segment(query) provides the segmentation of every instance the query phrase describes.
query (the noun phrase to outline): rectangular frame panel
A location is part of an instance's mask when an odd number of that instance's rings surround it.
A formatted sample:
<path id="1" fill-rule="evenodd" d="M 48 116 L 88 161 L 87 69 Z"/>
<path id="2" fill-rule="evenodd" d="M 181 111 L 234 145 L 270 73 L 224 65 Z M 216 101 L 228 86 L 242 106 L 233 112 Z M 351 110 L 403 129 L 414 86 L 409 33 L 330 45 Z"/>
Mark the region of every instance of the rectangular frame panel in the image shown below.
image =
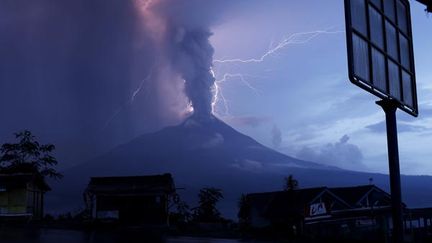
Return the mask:
<path id="1" fill-rule="evenodd" d="M 387 0 L 383 1 L 361 0 L 345 0 L 346 35 L 347 45 L 349 78 L 352 83 L 382 99 L 388 99 L 397 101 L 399 108 L 404 111 L 414 116 L 418 116 L 418 110 L 412 36 L 410 6 L 408 0 Z M 382 66 L 382 59 L 377 66 L 377 60 L 372 58 L 384 56 L 384 70 L 377 70 L 378 66 Z M 382 33 L 382 40 L 376 38 Z M 359 52 L 359 42 L 363 51 Z M 385 79 L 385 84 L 382 83 L 383 74 Z M 382 3 L 377 7 L 377 1 Z M 357 56 L 362 52 L 362 56 Z M 367 47 L 367 51 L 363 50 Z M 375 72 L 379 72 L 378 76 Z M 405 82 L 412 82 L 408 84 Z"/>

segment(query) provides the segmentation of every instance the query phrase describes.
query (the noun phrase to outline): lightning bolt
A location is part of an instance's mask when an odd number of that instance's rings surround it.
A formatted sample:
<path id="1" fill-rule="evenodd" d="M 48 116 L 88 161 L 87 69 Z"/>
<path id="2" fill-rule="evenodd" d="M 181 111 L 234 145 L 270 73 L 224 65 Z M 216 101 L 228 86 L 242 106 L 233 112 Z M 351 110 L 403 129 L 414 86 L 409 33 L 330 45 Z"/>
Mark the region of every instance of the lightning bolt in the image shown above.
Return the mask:
<path id="1" fill-rule="evenodd" d="M 226 64 L 230 65 L 237 64 L 241 64 L 262 63 L 268 58 L 278 53 L 288 46 L 293 45 L 302 45 L 307 43 L 321 35 L 325 35 L 336 34 L 344 33 L 344 31 L 331 31 L 332 28 L 329 29 L 295 33 L 283 38 L 279 43 L 275 44 L 273 40 L 269 43 L 269 49 L 259 57 L 247 59 L 236 58 L 228 59 L 215 59 L 213 62 L 214 65 L 220 64 L 218 65 Z M 254 87 L 245 77 L 250 75 L 239 73 L 225 73 L 217 76 L 222 76 L 222 78 L 215 81 L 215 88 L 214 97 L 212 105 L 213 113 L 215 113 L 215 108 L 219 101 L 221 102 L 224 108 L 224 115 L 230 116 L 228 100 L 226 98 L 223 93 L 222 87 L 223 83 L 234 80 L 234 78 L 241 81 L 244 85 L 254 93 L 259 95 L 259 90 Z M 212 70 L 214 78 L 216 76 Z"/>
<path id="2" fill-rule="evenodd" d="M 129 100 L 126 102 L 111 115 L 102 128 L 102 130 L 106 129 L 113 120 L 127 107 L 133 104 L 134 101 L 137 95 L 140 93 L 144 86 L 147 81 L 152 77 L 153 73 L 155 67 L 153 66 L 150 70 L 149 74 L 141 81 L 137 88 L 133 91 L 131 96 Z"/>
<path id="3" fill-rule="evenodd" d="M 222 91 L 221 93 L 221 88 L 220 83 L 224 81 L 215 81 L 214 86 L 214 95 L 212 103 L 212 112 L 213 114 L 217 114 L 216 110 L 216 106 L 220 99 L 222 102 L 223 106 L 225 110 L 224 111 L 225 115 L 229 115 L 229 109 L 228 102 L 223 93 Z"/>
<path id="4" fill-rule="evenodd" d="M 230 116 L 229 106 L 228 101 L 225 97 L 222 91 L 223 82 L 224 83 L 236 79 L 241 81 L 243 85 L 253 92 L 254 94 L 258 96 L 259 95 L 261 91 L 253 86 L 248 80 L 247 82 L 246 76 L 254 77 L 255 76 L 239 73 L 225 73 L 221 79 L 215 81 L 214 94 L 214 99 L 212 105 L 213 109 L 213 113 L 215 113 L 215 108 L 217 103 L 220 101 L 222 102 L 224 109 L 224 115 Z"/>
<path id="5" fill-rule="evenodd" d="M 136 90 L 133 92 L 129 103 L 132 104 L 134 102 L 136 95 L 140 93 L 145 83 L 151 78 L 153 74 L 154 66 L 150 69 L 150 72 L 140 83 Z"/>
<path id="6" fill-rule="evenodd" d="M 252 75 L 248 75 L 239 73 L 225 73 L 222 79 L 216 82 L 222 83 L 228 81 L 229 79 L 238 78 L 243 84 L 245 86 L 255 93 L 257 95 L 259 95 L 260 91 L 256 88 L 249 82 L 247 80 L 245 77 L 248 76 L 252 77 Z"/>
<path id="7" fill-rule="evenodd" d="M 300 44 L 305 44 L 317 37 L 324 34 L 335 34 L 344 33 L 344 31 L 338 31 L 316 30 L 318 31 L 301 32 L 295 33 L 285 38 L 276 45 L 275 47 L 271 48 L 266 52 L 258 58 L 244 59 L 237 58 L 231 59 L 217 59 L 212 62 L 214 63 L 258 63 L 262 62 L 267 58 L 272 55 L 280 51 L 284 48 L 289 45 Z"/>

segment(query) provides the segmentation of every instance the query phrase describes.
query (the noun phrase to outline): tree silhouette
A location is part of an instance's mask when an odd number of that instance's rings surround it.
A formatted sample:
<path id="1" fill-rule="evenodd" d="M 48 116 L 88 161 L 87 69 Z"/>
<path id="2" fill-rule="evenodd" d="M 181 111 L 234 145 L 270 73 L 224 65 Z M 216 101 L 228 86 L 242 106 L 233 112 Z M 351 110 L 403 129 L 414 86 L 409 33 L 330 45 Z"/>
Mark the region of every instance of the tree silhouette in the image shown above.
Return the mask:
<path id="1" fill-rule="evenodd" d="M 185 223 L 189 222 L 191 216 L 189 206 L 185 201 L 181 200 L 180 195 L 176 193 L 169 198 L 169 207 L 168 205 L 170 212 L 170 223 L 177 224 Z"/>
<path id="2" fill-rule="evenodd" d="M 14 134 L 18 142 L 16 143 L 4 143 L 0 148 L 0 170 L 4 173 L 14 173 L 19 172 L 36 173 L 43 177 L 48 177 L 56 179 L 60 179 L 63 177 L 61 173 L 57 172 L 53 167 L 58 163 L 55 157 L 50 154 L 55 150 L 55 146 L 51 144 L 40 144 L 36 140 L 35 136 L 32 135 L 30 131 L 26 130 Z"/>
<path id="3" fill-rule="evenodd" d="M 220 212 L 217 210 L 216 205 L 219 200 L 223 198 L 223 195 L 221 189 L 214 188 L 210 187 L 211 188 L 205 188 L 201 189 L 198 195 L 199 199 L 199 206 L 194 209 L 194 220 L 201 222 L 213 222 L 221 220 Z"/>
<path id="4" fill-rule="evenodd" d="M 298 181 L 292 176 L 294 175 L 289 175 L 289 176 L 284 178 L 285 182 L 284 190 L 286 191 L 290 191 L 293 190 L 298 189 Z"/>

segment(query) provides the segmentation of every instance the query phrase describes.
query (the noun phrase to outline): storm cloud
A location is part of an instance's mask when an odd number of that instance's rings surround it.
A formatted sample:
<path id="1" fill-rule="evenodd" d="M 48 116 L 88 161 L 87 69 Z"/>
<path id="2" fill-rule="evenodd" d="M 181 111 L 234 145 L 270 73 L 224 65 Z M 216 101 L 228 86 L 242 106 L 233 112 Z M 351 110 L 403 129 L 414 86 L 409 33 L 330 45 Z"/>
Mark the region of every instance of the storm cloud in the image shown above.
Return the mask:
<path id="1" fill-rule="evenodd" d="M 0 138 L 5 139 L 18 130 L 29 129 L 46 141 L 56 143 L 60 154 L 69 154 L 67 159 L 76 160 L 126 141 L 142 133 L 156 130 L 168 125 L 179 123 L 191 113 L 191 104 L 197 113 L 209 114 L 214 90 L 211 69 L 213 50 L 208 41 L 211 25 L 217 22 L 226 1 L 196 1 L 138 0 L 118 1 L 90 0 L 27 1 L 15 0 L 0 2 L 0 30 L 2 34 L 0 41 L 0 100 L 2 123 L 0 130 Z"/>
<path id="2" fill-rule="evenodd" d="M 329 165 L 335 166 L 346 169 L 357 170 L 364 170 L 365 168 L 363 162 L 363 154 L 359 147 L 353 144 L 349 143 L 349 139 L 350 139 L 348 135 L 344 135 L 337 142 L 331 143 L 315 148 L 310 147 L 306 146 L 299 150 L 296 155 L 299 158 L 309 161 L 313 161 Z"/>

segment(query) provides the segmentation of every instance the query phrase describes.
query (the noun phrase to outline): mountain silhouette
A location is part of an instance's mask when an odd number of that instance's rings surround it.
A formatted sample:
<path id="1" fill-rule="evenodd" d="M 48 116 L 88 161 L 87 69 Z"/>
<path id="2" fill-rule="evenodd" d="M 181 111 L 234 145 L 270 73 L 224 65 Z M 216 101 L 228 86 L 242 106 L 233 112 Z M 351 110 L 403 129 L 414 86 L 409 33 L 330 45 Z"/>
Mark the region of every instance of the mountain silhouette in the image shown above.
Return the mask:
<path id="1" fill-rule="evenodd" d="M 260 170 L 270 169 L 270 165 L 277 165 L 291 167 L 323 169 L 339 169 L 335 167 L 324 166 L 316 163 L 299 160 L 275 151 L 262 145 L 251 138 L 238 132 L 214 116 L 205 118 L 192 116 L 179 125 L 168 127 L 156 132 L 143 135 L 127 143 L 116 148 L 104 155 L 79 167 L 87 167 L 87 171 L 92 172 L 92 175 L 109 175 L 113 173 L 122 174 L 136 173 L 137 171 L 158 173 L 170 170 L 183 171 L 192 173 L 198 169 L 219 169 Z"/>
<path id="2" fill-rule="evenodd" d="M 209 186 L 221 188 L 224 194 L 224 198 L 219 205 L 223 214 L 234 219 L 237 212 L 237 203 L 241 193 L 248 193 L 282 189 L 285 177 L 291 174 L 299 181 L 300 187 L 323 186 L 346 186 L 367 184 L 372 177 L 376 185 L 388 191 L 388 176 L 383 174 L 358 172 L 345 170 L 339 168 L 301 160 L 283 154 L 262 145 L 250 137 L 243 135 L 214 116 L 206 117 L 191 116 L 179 125 L 167 127 L 159 131 L 142 135 L 96 158 L 76 166 L 64 172 L 65 176 L 61 183 L 55 184 L 53 192 L 48 194 L 48 210 L 63 211 L 72 208 L 77 208 L 82 202 L 82 194 L 91 176 L 112 176 L 145 175 L 169 173 L 173 175 L 178 191 L 185 200 L 193 206 L 196 202 L 196 196 L 200 188 Z M 402 180 L 404 189 L 409 191 L 404 199 L 409 206 L 423 206 L 432 203 L 432 196 L 424 194 L 428 186 L 432 186 L 432 177 L 426 176 L 404 176 Z"/>

